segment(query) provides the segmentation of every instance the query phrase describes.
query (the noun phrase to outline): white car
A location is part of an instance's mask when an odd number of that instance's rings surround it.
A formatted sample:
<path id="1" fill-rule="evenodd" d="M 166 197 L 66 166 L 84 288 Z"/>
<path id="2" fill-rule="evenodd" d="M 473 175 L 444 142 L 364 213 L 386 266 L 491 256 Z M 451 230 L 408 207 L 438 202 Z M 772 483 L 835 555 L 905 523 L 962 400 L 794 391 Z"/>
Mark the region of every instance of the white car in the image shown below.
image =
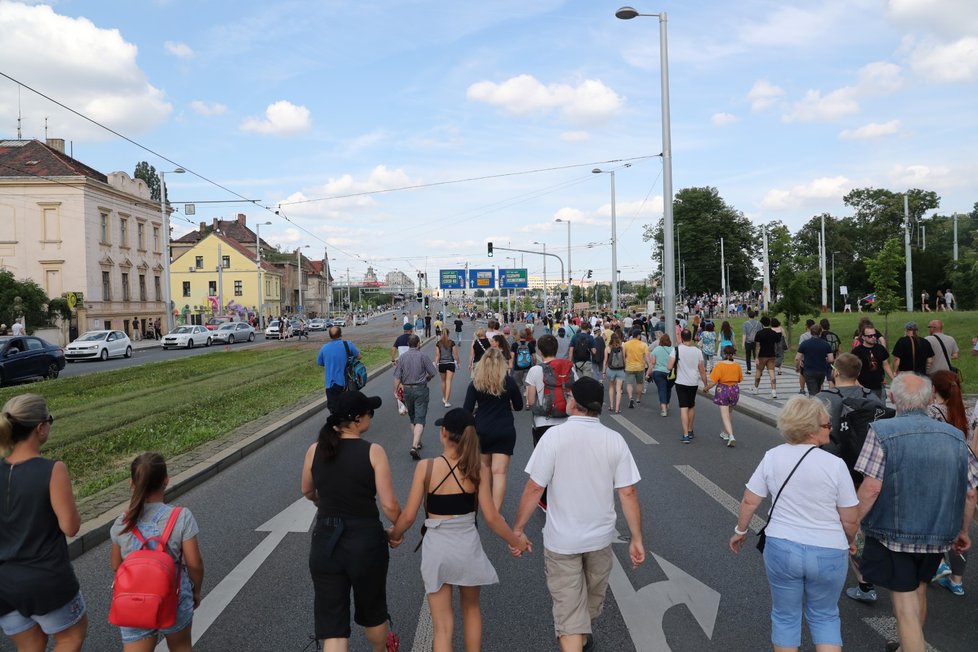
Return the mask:
<path id="1" fill-rule="evenodd" d="M 197 325 L 184 325 L 176 328 L 163 337 L 161 341 L 161 345 L 164 350 L 173 347 L 178 347 L 193 348 L 198 345 L 210 346 L 212 342 L 212 333 L 205 326 Z"/>
<path id="2" fill-rule="evenodd" d="M 254 341 L 255 337 L 255 330 L 249 323 L 238 321 L 240 322 L 229 322 L 221 324 L 216 330 L 210 332 L 214 342 L 226 342 L 230 344 L 237 342 Z"/>
<path id="3" fill-rule="evenodd" d="M 280 335 L 279 329 L 280 327 L 280 320 L 272 320 L 264 331 L 265 339 L 272 338 L 278 339 Z M 292 337 L 292 330 L 290 325 L 286 321 L 286 328 L 285 337 Z"/>
<path id="4" fill-rule="evenodd" d="M 333 321 L 333 325 L 342 327 L 346 327 L 346 319 L 341 317 L 339 318 L 334 318 Z"/>
<path id="5" fill-rule="evenodd" d="M 354 326 L 362 325 L 366 325 L 368 323 L 368 319 L 366 315 L 359 314 L 354 317 Z"/>
<path id="6" fill-rule="evenodd" d="M 110 357 L 123 356 L 127 358 L 131 357 L 133 351 L 130 339 L 125 332 L 114 330 L 97 330 L 85 332 L 65 348 L 65 360 L 72 361 L 82 359 L 95 359 L 106 360 Z"/>

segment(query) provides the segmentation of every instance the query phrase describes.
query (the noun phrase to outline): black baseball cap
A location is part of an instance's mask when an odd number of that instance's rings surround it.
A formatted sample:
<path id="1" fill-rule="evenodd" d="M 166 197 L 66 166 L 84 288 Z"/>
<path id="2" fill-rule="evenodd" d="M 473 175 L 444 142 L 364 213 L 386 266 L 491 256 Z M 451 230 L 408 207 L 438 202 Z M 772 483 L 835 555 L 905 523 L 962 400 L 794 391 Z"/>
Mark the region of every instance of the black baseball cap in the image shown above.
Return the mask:
<path id="1" fill-rule="evenodd" d="M 571 388 L 572 395 L 576 403 L 583 409 L 593 412 L 600 412 L 603 404 L 604 388 L 602 384 L 594 378 L 585 376 L 575 381 Z"/>
<path id="2" fill-rule="evenodd" d="M 475 423 L 473 415 L 468 411 L 463 408 L 454 408 L 435 421 L 435 426 L 446 428 L 449 432 L 460 435 L 464 432 L 465 428 L 470 426 L 474 427 Z"/>
<path id="3" fill-rule="evenodd" d="M 358 391 L 350 391 L 340 394 L 335 400 L 331 413 L 342 421 L 351 421 L 358 417 L 380 408 L 382 404 L 382 399 L 378 396 L 369 397 Z"/>

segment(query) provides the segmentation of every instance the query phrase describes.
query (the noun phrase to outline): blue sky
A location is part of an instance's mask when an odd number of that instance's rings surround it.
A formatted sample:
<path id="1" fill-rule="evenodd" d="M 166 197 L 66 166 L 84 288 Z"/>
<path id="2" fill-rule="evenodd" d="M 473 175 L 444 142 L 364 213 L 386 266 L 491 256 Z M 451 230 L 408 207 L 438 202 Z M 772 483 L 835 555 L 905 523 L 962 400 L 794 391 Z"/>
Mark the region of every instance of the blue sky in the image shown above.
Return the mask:
<path id="1" fill-rule="evenodd" d="M 616 20 L 619 3 L 600 0 L 287 2 L 158 0 L 139 2 L 63 0 L 49 4 L 0 1 L 0 71 L 111 127 L 198 175 L 169 175 L 170 197 L 181 210 L 172 221 L 178 236 L 200 221 L 246 212 L 250 223 L 269 221 L 261 237 L 288 250 L 305 245 L 313 258 L 328 250 L 335 274 L 361 275 L 368 263 L 381 273 L 489 264 L 485 243 L 531 249 L 567 254 L 567 227 L 554 218 L 571 220 L 571 259 L 575 279 L 591 268 L 602 279 L 611 277 L 609 176 L 591 174 L 591 168 L 617 169 L 618 265 L 624 279 L 640 279 L 653 270 L 641 227 L 659 218 L 662 202 L 658 19 Z M 780 218 L 793 229 L 820 212 L 847 215 L 841 198 L 851 187 L 925 188 L 942 196 L 941 214 L 969 211 L 978 199 L 978 15 L 971 0 L 826 0 L 819 2 L 634 0 L 639 12 L 668 12 L 674 189 L 709 185 L 758 224 Z M 103 171 L 131 170 L 140 159 L 168 171 L 175 166 L 21 89 L 24 137 L 56 136 L 69 140 L 76 158 Z M 18 85 L 0 78 L 0 137 L 16 136 Z M 182 216 L 183 202 L 237 199 L 205 177 L 260 205 L 196 203 L 196 216 Z M 532 275 L 543 270 L 540 256 L 523 257 Z M 491 263 L 511 266 L 500 250 Z"/>

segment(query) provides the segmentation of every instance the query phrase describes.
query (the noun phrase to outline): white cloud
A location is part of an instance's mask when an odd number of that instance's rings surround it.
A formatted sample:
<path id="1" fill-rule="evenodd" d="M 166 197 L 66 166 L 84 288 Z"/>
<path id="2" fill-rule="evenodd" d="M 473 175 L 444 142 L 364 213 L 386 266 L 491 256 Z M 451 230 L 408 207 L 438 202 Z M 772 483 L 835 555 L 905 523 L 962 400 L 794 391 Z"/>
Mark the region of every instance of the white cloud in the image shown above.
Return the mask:
<path id="1" fill-rule="evenodd" d="M 854 87 L 848 86 L 837 89 L 823 96 L 819 90 L 808 90 L 803 98 L 794 104 L 789 112 L 782 115 L 782 121 L 787 122 L 827 122 L 860 112 L 859 104 L 855 98 L 858 90 Z"/>
<path id="2" fill-rule="evenodd" d="M 467 100 L 485 103 L 499 107 L 505 112 L 512 115 L 545 114 L 557 109 L 568 121 L 578 123 L 600 123 L 618 113 L 624 102 L 624 98 L 598 80 L 585 80 L 574 86 L 556 83 L 545 85 L 531 75 L 524 74 L 509 79 L 500 84 L 489 81 L 482 81 L 471 85 L 466 92 Z"/>
<path id="3" fill-rule="evenodd" d="M 913 187 L 935 189 L 947 188 L 958 184 L 958 178 L 950 168 L 943 166 L 931 166 L 919 164 L 913 165 L 904 165 L 898 164 L 891 167 L 888 172 L 888 176 L 892 184 L 896 187 Z"/>
<path id="4" fill-rule="evenodd" d="M 978 78 L 978 36 L 968 36 L 949 43 L 940 43 L 931 39 L 927 39 L 916 47 L 911 55 L 911 66 L 916 73 L 931 81 L 949 83 L 970 81 Z"/>
<path id="5" fill-rule="evenodd" d="M 248 132 L 284 136 L 292 136 L 308 131 L 311 127 L 310 112 L 306 107 L 293 104 L 286 100 L 280 100 L 267 107 L 264 118 L 248 117 L 241 123 L 241 130 Z"/>
<path id="6" fill-rule="evenodd" d="M 753 47 L 782 46 L 799 47 L 815 42 L 823 34 L 829 32 L 841 8 L 833 3 L 815 3 L 810 7 L 799 7 L 783 6 L 770 12 L 765 12 L 763 22 L 750 22 L 742 24 L 737 31 L 737 38 L 740 42 L 749 44 Z"/>
<path id="7" fill-rule="evenodd" d="M 719 112 L 712 115 L 711 121 L 714 126 L 724 126 L 738 122 L 739 118 L 732 114 L 723 112 Z"/>
<path id="8" fill-rule="evenodd" d="M 374 146 L 386 139 L 387 135 L 383 130 L 378 129 L 369 133 L 363 134 L 348 140 L 344 143 L 345 148 L 348 153 L 357 153 Z"/>
<path id="9" fill-rule="evenodd" d="M 761 201 L 761 207 L 767 210 L 785 210 L 797 208 L 813 200 L 840 199 L 853 187 L 853 182 L 843 176 L 817 178 L 806 184 L 796 185 L 789 189 L 773 189 L 767 192 Z"/>
<path id="10" fill-rule="evenodd" d="M 165 41 L 164 46 L 167 53 L 178 58 L 185 59 L 193 58 L 195 54 L 192 48 L 185 43 L 172 41 Z"/>
<path id="11" fill-rule="evenodd" d="M 978 33 L 978 13 L 975 9 L 974 0 L 887 0 L 887 12 L 894 21 L 906 26 L 918 29 L 922 27 L 935 32 L 942 36 L 954 38 L 965 35 Z"/>
<path id="12" fill-rule="evenodd" d="M 581 142 L 589 140 L 591 135 L 586 131 L 569 131 L 561 133 L 560 140 L 567 142 Z"/>
<path id="13" fill-rule="evenodd" d="M 880 61 L 867 64 L 859 70 L 859 78 L 858 91 L 862 94 L 886 94 L 898 91 L 903 85 L 900 66 L 889 62 Z"/>
<path id="14" fill-rule="evenodd" d="M 786 93 L 783 89 L 765 80 L 757 80 L 748 93 L 747 98 L 751 103 L 751 110 L 755 112 L 763 110 L 770 107 L 781 97 Z"/>
<path id="15" fill-rule="evenodd" d="M 212 116 L 225 114 L 227 110 L 227 106 L 217 102 L 211 103 L 199 100 L 195 100 L 191 102 L 192 111 L 204 116 Z"/>
<path id="16" fill-rule="evenodd" d="M 846 129 L 839 133 L 840 138 L 848 140 L 858 140 L 871 139 L 894 134 L 898 132 L 901 126 L 900 120 L 895 119 L 884 123 L 870 123 L 856 129 Z"/>
<path id="17" fill-rule="evenodd" d="M 0 31 L 3 35 L 3 46 L 0 50 L 0 68 L 54 96 L 60 101 L 93 119 L 123 132 L 142 133 L 154 128 L 171 113 L 172 108 L 161 91 L 149 84 L 144 73 L 137 64 L 137 47 L 125 40 L 117 29 L 101 29 L 85 18 L 74 18 L 57 14 L 50 6 L 2 2 L 0 6 Z M 111 134 L 28 93 L 22 93 L 21 105 L 24 116 L 47 116 L 51 136 L 70 136 L 73 140 L 82 142 L 115 138 Z M 0 115 L 16 115 L 18 99 L 16 84 L 0 84 Z M 29 126 L 24 135 L 43 137 L 43 133 L 31 132 Z M 37 119 L 38 131 L 43 130 L 43 122 Z"/>

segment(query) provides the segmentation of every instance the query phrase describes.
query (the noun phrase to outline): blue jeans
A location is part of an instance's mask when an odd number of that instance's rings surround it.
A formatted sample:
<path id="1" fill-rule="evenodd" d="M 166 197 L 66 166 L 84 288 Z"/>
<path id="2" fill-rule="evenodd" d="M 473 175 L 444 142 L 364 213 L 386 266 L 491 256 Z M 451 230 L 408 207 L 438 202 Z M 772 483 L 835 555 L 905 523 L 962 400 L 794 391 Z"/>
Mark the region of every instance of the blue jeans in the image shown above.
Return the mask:
<path id="1" fill-rule="evenodd" d="M 653 381 L 657 387 L 659 400 L 660 404 L 669 405 L 671 398 L 671 388 L 669 385 L 666 372 L 654 371 L 652 375 Z"/>
<path id="2" fill-rule="evenodd" d="M 799 647 L 801 642 L 801 624 L 803 607 L 813 642 L 819 644 L 842 645 L 838 603 L 847 575 L 847 550 L 835 549 L 803 544 L 783 539 L 768 537 L 763 555 L 771 592 L 772 604 L 771 618 L 772 624 L 772 645 L 786 647 Z"/>

